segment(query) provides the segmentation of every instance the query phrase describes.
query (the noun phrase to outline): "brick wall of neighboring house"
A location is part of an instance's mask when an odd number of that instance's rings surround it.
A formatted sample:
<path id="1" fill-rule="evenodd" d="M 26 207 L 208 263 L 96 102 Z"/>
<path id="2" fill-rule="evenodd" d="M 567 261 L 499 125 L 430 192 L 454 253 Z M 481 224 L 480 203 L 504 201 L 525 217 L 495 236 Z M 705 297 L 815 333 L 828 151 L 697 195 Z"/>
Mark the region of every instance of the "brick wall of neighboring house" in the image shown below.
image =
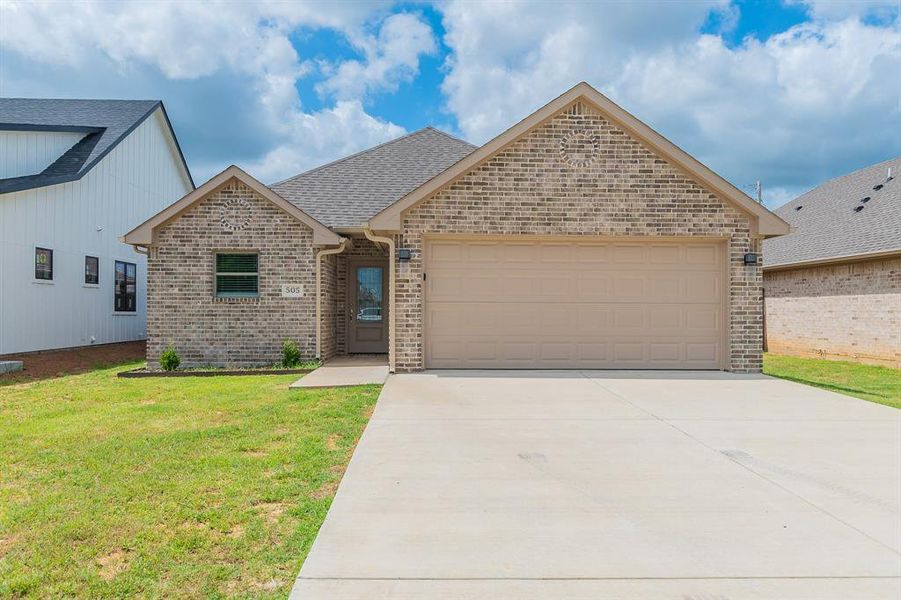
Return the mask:
<path id="1" fill-rule="evenodd" d="M 752 245 L 749 217 L 700 186 L 582 103 L 576 103 L 507 147 L 500 153 L 408 212 L 402 217 L 402 246 L 413 250 L 413 259 L 397 277 L 396 361 L 398 370 L 413 370 L 423 368 L 422 317 L 422 234 L 434 233 L 509 234 L 572 234 L 640 236 L 725 236 L 729 238 L 731 330 L 729 361 L 731 369 L 738 372 L 758 372 L 762 365 L 762 280 L 760 268 L 744 266 L 742 257 Z M 592 161 L 569 161 L 561 150 L 568 145 L 591 144 L 597 141 Z"/>
<path id="2" fill-rule="evenodd" d="M 175 220 L 159 229 L 148 262 L 148 361 L 151 368 L 158 367 L 159 354 L 169 344 L 173 344 L 181 356 L 183 365 L 250 366 L 275 362 L 280 359 L 282 340 L 293 339 L 299 344 L 304 358 L 313 358 L 315 350 L 315 253 L 312 247 L 312 230 L 258 195 L 242 183 L 233 181 L 193 206 Z M 217 250 L 259 251 L 259 299 L 216 299 L 214 292 L 214 255 Z M 304 285 L 304 298 L 282 298 L 281 287 L 286 283 Z"/>
<path id="3" fill-rule="evenodd" d="M 348 266 L 355 259 L 384 258 L 387 252 L 365 237 L 351 237 L 347 249 L 342 253 L 338 255 L 336 294 L 337 305 L 336 312 L 336 354 L 347 354 L 346 336 L 348 321 L 347 295 L 348 287 Z M 385 299 L 385 309 L 387 309 L 387 299 Z M 384 276 L 388 277 L 387 268 Z"/>
<path id="4" fill-rule="evenodd" d="M 770 352 L 803 356 L 848 360 L 901 367 L 901 257 L 838 265 L 802 268 L 791 270 L 766 272 L 764 276 L 767 345 Z"/>

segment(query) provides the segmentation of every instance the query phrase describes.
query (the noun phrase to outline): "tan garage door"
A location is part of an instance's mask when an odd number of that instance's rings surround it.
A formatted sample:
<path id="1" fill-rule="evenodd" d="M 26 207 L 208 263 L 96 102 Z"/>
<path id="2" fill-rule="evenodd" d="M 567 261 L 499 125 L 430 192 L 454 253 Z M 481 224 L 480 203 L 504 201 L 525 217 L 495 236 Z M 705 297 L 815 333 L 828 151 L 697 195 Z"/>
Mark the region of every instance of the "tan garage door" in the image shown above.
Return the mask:
<path id="1" fill-rule="evenodd" d="M 721 369 L 724 350 L 725 244 L 721 242 L 623 241 L 599 242 L 481 238 L 430 238 L 426 240 L 425 361 L 429 368 L 618 368 Z"/>

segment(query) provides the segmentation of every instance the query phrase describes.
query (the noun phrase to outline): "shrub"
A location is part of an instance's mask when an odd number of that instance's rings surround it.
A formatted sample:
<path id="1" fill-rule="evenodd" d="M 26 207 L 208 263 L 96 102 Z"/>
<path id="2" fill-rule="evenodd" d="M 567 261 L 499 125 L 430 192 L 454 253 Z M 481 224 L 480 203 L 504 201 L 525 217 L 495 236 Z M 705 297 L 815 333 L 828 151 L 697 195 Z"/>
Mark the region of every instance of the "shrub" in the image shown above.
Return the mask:
<path id="1" fill-rule="evenodd" d="M 162 369 L 166 371 L 175 371 L 179 366 L 181 361 L 176 349 L 170 344 L 162 353 L 160 356 L 159 362 Z"/>
<path id="2" fill-rule="evenodd" d="M 300 349 L 294 341 L 290 340 L 285 340 L 282 345 L 282 356 L 283 354 L 282 365 L 286 368 L 291 368 L 295 367 L 300 363 L 301 357 Z"/>

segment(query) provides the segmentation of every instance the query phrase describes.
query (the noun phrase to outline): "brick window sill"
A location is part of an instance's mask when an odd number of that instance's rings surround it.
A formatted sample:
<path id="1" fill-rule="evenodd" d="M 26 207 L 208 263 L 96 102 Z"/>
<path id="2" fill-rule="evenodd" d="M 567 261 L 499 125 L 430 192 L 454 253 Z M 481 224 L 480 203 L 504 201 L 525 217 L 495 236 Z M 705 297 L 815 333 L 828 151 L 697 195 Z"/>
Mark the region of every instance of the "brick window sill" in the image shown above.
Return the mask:
<path id="1" fill-rule="evenodd" d="M 218 297 L 213 297 L 213 303 L 239 304 L 254 303 L 258 303 L 262 300 L 259 296 L 257 297 L 240 298 Z"/>

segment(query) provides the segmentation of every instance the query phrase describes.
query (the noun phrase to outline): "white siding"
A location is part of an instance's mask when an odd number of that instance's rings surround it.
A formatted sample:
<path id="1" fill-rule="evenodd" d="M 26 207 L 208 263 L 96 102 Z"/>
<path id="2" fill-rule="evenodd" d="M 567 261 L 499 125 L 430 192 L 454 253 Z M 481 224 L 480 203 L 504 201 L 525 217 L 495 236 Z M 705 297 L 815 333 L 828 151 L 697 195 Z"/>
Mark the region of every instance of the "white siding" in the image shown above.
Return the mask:
<path id="1" fill-rule="evenodd" d="M 0 179 L 37 174 L 44 170 L 54 162 L 64 153 L 77 143 L 86 134 L 70 132 L 26 131 L 0 131 Z"/>
<path id="2" fill-rule="evenodd" d="M 121 242 L 117 238 L 192 190 L 159 108 L 79 181 L 0 195 L 0 354 L 143 339 L 146 328 L 146 259 Z M 115 259 L 138 264 L 138 311 L 129 315 L 113 314 L 113 272 Z M 34 280 L 34 246 L 50 247 L 54 252 L 54 282 L 40 283 Z M 86 255 L 100 257 L 100 287 L 85 287 L 84 282 L 84 259 Z"/>

